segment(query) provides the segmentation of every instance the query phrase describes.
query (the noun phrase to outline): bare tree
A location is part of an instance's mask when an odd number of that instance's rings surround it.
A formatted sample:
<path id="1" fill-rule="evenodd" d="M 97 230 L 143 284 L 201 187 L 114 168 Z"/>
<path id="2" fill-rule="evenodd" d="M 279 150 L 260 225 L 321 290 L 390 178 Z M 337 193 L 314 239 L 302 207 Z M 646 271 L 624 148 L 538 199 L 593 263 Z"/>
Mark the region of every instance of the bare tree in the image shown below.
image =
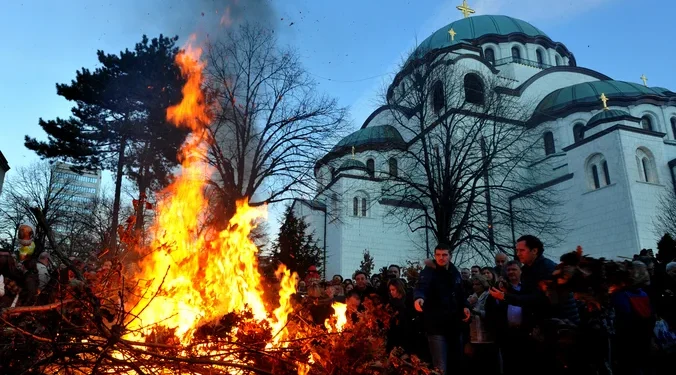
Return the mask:
<path id="1" fill-rule="evenodd" d="M 658 213 L 654 220 L 654 233 L 660 237 L 665 234 L 669 234 L 676 237 L 676 193 L 670 189 L 669 191 L 661 195 L 658 204 Z"/>
<path id="2" fill-rule="evenodd" d="M 248 197 L 253 205 L 278 202 L 313 189 L 314 179 L 312 173 L 315 161 L 328 151 L 332 141 L 343 133 L 345 109 L 338 106 L 337 101 L 317 92 L 317 85 L 303 68 L 295 51 L 278 47 L 274 33 L 269 29 L 248 24 L 230 32 L 224 40 L 211 44 L 207 51 L 207 93 L 213 105 L 213 122 L 209 129 L 214 141 L 207 158 L 216 171 L 210 182 L 217 221 L 222 223 L 234 214 L 236 200 Z"/>
<path id="3" fill-rule="evenodd" d="M 36 252 L 42 251 L 46 242 L 46 232 L 38 225 L 38 221 L 31 209 L 35 208 L 42 212 L 46 223 L 52 229 L 68 222 L 70 214 L 70 200 L 72 196 L 69 189 L 73 182 L 69 176 L 57 176 L 48 162 L 42 161 L 27 166 L 18 168 L 6 181 L 6 188 L 3 192 L 2 214 L 4 220 L 9 220 L 11 225 L 26 222 L 32 224 L 35 229 Z"/>
<path id="4" fill-rule="evenodd" d="M 544 158 L 538 131 L 526 125 L 526 107 L 516 102 L 518 98 L 497 93 L 495 89 L 500 83 L 491 73 L 480 75 L 469 71 L 443 56 L 415 60 L 406 65 L 397 77 L 385 96 L 388 120 L 398 128 L 408 143 L 404 150 L 392 153 L 395 158 L 383 191 L 384 196 L 405 202 L 392 209 L 391 213 L 405 221 L 413 231 L 422 230 L 431 232 L 438 242 L 447 242 L 455 251 L 456 261 L 469 261 L 477 256 L 487 261 L 496 251 L 505 251 L 513 246 L 514 228 L 534 234 L 547 234 L 550 242 L 555 242 L 562 228 L 562 218 L 556 214 L 557 201 L 552 191 L 527 190 L 547 178 L 531 167 L 535 162 Z"/>

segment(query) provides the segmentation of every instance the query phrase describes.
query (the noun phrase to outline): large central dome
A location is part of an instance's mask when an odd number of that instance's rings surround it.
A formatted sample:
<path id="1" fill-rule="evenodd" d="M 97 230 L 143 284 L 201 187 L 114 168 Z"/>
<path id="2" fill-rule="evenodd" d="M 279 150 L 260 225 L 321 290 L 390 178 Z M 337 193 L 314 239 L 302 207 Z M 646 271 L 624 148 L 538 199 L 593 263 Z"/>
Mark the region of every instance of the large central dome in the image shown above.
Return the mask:
<path id="1" fill-rule="evenodd" d="M 527 22 L 503 15 L 480 15 L 461 19 L 453 22 L 439 29 L 421 43 L 416 50 L 415 55 L 420 56 L 434 49 L 442 48 L 463 42 L 467 43 L 473 40 L 493 35 L 498 36 L 505 36 L 513 34 L 521 34 L 528 37 L 540 37 L 549 38 L 544 32 Z M 449 33 L 449 29 L 453 29 L 455 35 L 452 39 Z"/>

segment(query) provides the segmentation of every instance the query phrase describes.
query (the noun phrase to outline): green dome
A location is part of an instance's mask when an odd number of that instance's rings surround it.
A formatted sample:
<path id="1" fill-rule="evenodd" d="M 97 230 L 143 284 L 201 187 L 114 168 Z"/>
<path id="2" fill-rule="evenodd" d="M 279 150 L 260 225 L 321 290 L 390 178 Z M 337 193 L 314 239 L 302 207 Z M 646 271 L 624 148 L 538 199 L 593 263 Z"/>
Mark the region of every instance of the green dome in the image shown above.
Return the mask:
<path id="1" fill-rule="evenodd" d="M 414 53 L 414 55 L 420 57 L 431 50 L 443 48 L 463 42 L 467 42 L 482 37 L 490 35 L 497 35 L 504 36 L 512 34 L 521 34 L 531 37 L 544 37 L 549 38 L 544 32 L 525 21 L 502 15 L 480 15 L 461 19 L 453 22 L 435 32 L 421 43 Z M 452 27 L 456 34 L 452 41 L 449 33 Z"/>
<path id="2" fill-rule="evenodd" d="M 616 121 L 620 121 L 629 118 L 633 118 L 629 113 L 623 110 L 613 109 L 603 110 L 595 115 L 587 122 L 587 126 L 591 127 L 599 123 L 605 122 Z"/>
<path id="3" fill-rule="evenodd" d="M 644 97 L 649 97 L 659 99 L 669 100 L 675 94 L 664 88 L 656 87 L 651 88 L 640 84 L 629 82 L 610 80 L 581 83 L 555 90 L 543 98 L 537 106 L 533 115 L 534 119 L 545 121 L 550 120 L 559 116 L 564 116 L 567 110 L 578 110 L 582 107 L 591 107 L 602 108 L 602 103 L 600 97 L 602 93 L 608 98 L 608 105 L 612 106 L 620 104 L 628 105 L 637 99 Z"/>
<path id="4" fill-rule="evenodd" d="M 333 148 L 332 152 L 338 152 L 342 150 L 351 150 L 352 146 L 361 151 L 367 149 L 393 148 L 397 148 L 405 145 L 404 140 L 396 128 L 390 125 L 385 125 L 381 126 L 372 126 L 361 129 L 345 137 Z"/>
<path id="5" fill-rule="evenodd" d="M 339 170 L 348 169 L 362 169 L 366 170 L 366 166 L 363 162 L 353 159 L 350 159 L 346 160 L 340 165 Z"/>

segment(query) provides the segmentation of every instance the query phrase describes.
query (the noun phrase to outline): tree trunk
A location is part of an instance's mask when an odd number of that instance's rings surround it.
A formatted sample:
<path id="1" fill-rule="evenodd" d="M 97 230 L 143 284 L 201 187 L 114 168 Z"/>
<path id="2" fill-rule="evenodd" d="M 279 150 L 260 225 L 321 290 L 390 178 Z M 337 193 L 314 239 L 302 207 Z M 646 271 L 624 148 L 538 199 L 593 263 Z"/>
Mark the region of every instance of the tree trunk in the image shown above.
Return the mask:
<path id="1" fill-rule="evenodd" d="M 124 159 L 127 138 L 123 137 L 120 144 L 116 174 L 114 198 L 112 213 L 111 225 L 109 239 L 109 249 L 113 254 L 117 254 L 117 231 L 119 222 L 119 218 L 121 191 L 122 179 L 123 175 Z"/>
<path id="2" fill-rule="evenodd" d="M 141 168 L 139 176 L 137 183 L 139 189 L 139 193 L 136 207 L 135 212 L 136 221 L 135 222 L 135 230 L 139 236 L 142 234 L 144 227 L 144 222 L 145 206 L 147 199 L 146 190 L 147 192 L 147 176 L 149 173 L 149 167 L 146 166 Z"/>

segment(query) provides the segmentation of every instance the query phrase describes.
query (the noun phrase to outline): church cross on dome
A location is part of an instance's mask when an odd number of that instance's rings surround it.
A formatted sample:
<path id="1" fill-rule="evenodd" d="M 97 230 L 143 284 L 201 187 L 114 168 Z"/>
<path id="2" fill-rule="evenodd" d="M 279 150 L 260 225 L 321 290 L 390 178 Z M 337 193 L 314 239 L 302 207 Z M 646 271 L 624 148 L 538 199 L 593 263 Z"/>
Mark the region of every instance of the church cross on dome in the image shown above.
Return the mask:
<path id="1" fill-rule="evenodd" d="M 644 86 L 648 87 L 647 86 L 647 83 L 648 79 L 643 73 L 642 76 L 640 78 L 643 82 Z"/>
<path id="2" fill-rule="evenodd" d="M 463 1 L 462 5 L 457 6 L 456 9 L 460 10 L 465 18 L 468 18 L 470 14 L 476 13 L 475 12 L 475 10 L 470 8 L 466 0 L 463 0 Z"/>
<path id="3" fill-rule="evenodd" d="M 454 41 L 455 35 L 457 35 L 457 31 L 456 33 L 452 27 L 448 32 L 449 35 L 451 39 L 451 41 Z"/>
<path id="4" fill-rule="evenodd" d="M 602 93 L 600 97 L 600 98 L 603 103 L 603 110 L 607 110 L 609 109 L 607 105 L 608 100 L 609 100 L 605 94 L 606 93 Z"/>

